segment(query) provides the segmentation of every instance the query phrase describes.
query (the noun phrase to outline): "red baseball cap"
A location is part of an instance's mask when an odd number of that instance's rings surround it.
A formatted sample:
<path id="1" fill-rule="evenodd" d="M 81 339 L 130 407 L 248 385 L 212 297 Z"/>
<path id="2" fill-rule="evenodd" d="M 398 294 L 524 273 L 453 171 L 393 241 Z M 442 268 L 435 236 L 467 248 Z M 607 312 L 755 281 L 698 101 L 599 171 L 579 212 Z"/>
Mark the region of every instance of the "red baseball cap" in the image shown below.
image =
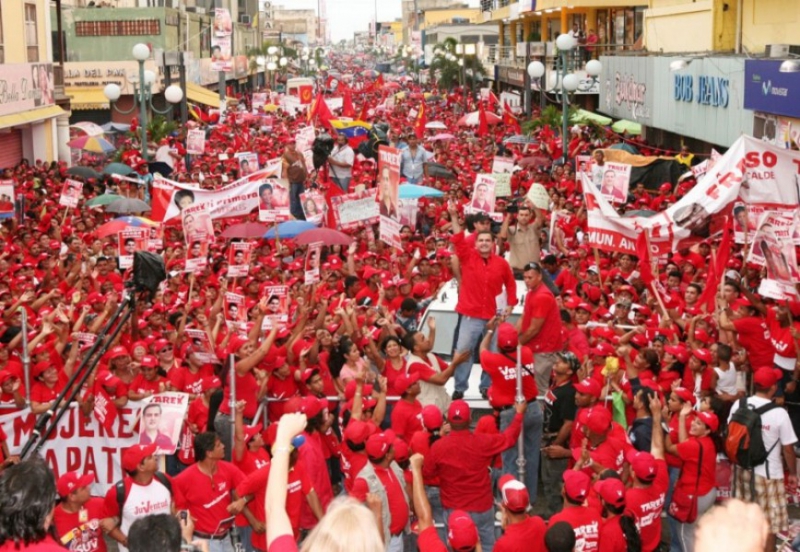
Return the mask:
<path id="1" fill-rule="evenodd" d="M 588 475 L 582 471 L 570 470 L 566 470 L 562 476 L 564 483 L 564 491 L 568 498 L 573 501 L 583 501 L 587 498 L 590 483 L 590 479 Z"/>
<path id="2" fill-rule="evenodd" d="M 395 381 L 395 388 L 401 395 L 407 392 L 407 390 L 420 380 L 420 376 L 418 372 L 413 373 L 400 375 Z"/>
<path id="3" fill-rule="evenodd" d="M 302 399 L 300 406 L 300 412 L 306 414 L 307 418 L 312 418 L 317 415 L 323 410 L 324 406 L 320 400 L 315 397 L 307 396 Z"/>
<path id="4" fill-rule="evenodd" d="M 605 434 L 610 430 L 612 419 L 611 414 L 607 408 L 598 405 L 589 409 L 586 419 L 586 427 L 595 434 Z"/>
<path id="5" fill-rule="evenodd" d="M 689 352 L 684 347 L 678 346 L 665 346 L 664 349 L 665 352 L 670 354 L 676 358 L 679 361 L 685 364 L 689 358 Z"/>
<path id="6" fill-rule="evenodd" d="M 157 367 L 159 364 L 157 358 L 151 355 L 146 355 L 142 357 L 140 362 L 141 366 L 146 367 Z"/>
<path id="7" fill-rule="evenodd" d="M 479 536 L 477 528 L 474 522 L 467 512 L 460 510 L 454 510 L 449 516 L 447 525 L 448 531 L 448 542 L 451 548 L 456 552 L 466 552 L 475 549 L 479 540 Z"/>
<path id="8" fill-rule="evenodd" d="M 719 427 L 719 420 L 716 414 L 712 412 L 698 412 L 698 418 L 708 427 L 711 432 L 715 432 Z"/>
<path id="9" fill-rule="evenodd" d="M 657 467 L 656 460 L 650 452 L 638 451 L 631 449 L 626 458 L 630 465 L 633 472 L 638 479 L 645 482 L 650 482 L 656 477 L 657 471 Z"/>
<path id="10" fill-rule="evenodd" d="M 356 391 L 357 385 L 356 380 L 350 380 L 347 384 L 345 390 L 345 397 L 347 401 L 351 400 L 354 396 Z M 365 397 L 371 395 L 373 391 L 373 386 L 370 384 L 364 384 L 362 387 L 362 395 Z"/>
<path id="11" fill-rule="evenodd" d="M 498 487 L 502 498 L 502 502 L 505 507 L 512 512 L 521 513 L 527 509 L 530 503 L 529 494 L 524 484 L 516 479 L 511 474 L 506 474 L 501 477 L 498 482 Z"/>
<path id="12" fill-rule="evenodd" d="M 142 462 L 146 458 L 154 454 L 157 448 L 157 444 L 153 444 L 149 445 L 135 445 L 125 450 L 122 457 L 122 467 L 127 472 L 133 472 Z"/>
<path id="13" fill-rule="evenodd" d="M 680 399 L 685 402 L 690 402 L 693 406 L 696 402 L 696 398 L 692 391 L 686 388 L 682 387 L 676 387 L 673 391 L 676 395 Z"/>
<path id="14" fill-rule="evenodd" d="M 510 323 L 504 322 L 499 325 L 497 332 L 497 345 L 499 349 L 508 351 L 516 349 L 518 345 L 518 333 L 515 327 Z"/>
<path id="15" fill-rule="evenodd" d="M 396 436 L 391 430 L 387 430 L 387 431 L 371 435 L 367 440 L 365 448 L 368 457 L 375 459 L 383 458 L 388 452 L 390 448 L 394 443 Z"/>
<path id="16" fill-rule="evenodd" d="M 613 346 L 609 343 L 605 342 L 600 342 L 595 347 L 590 349 L 590 354 L 597 356 L 612 356 L 615 354 L 615 350 Z"/>
<path id="17" fill-rule="evenodd" d="M 783 378 L 783 370 L 765 366 L 757 369 L 754 374 L 753 379 L 755 384 L 762 388 L 770 388 Z"/>
<path id="18" fill-rule="evenodd" d="M 621 480 L 614 478 L 610 478 L 597 482 L 594 486 L 595 490 L 604 502 L 616 508 L 620 508 L 624 506 L 626 501 L 625 490 L 625 486 Z"/>
<path id="19" fill-rule="evenodd" d="M 244 426 L 244 442 L 247 443 L 254 437 L 262 432 L 262 424 L 260 423 L 254 426 Z"/>
<path id="20" fill-rule="evenodd" d="M 712 355 L 710 350 L 704 348 L 700 348 L 693 351 L 693 356 L 706 364 L 710 364 L 712 361 Z"/>
<path id="21" fill-rule="evenodd" d="M 236 354 L 239 350 L 244 344 L 249 342 L 249 338 L 245 336 L 239 335 L 237 334 L 230 338 L 228 346 L 228 354 Z"/>
<path id="22" fill-rule="evenodd" d="M 424 427 L 429 430 L 441 428 L 444 422 L 443 416 L 439 408 L 435 405 L 431 404 L 432 405 L 426 405 L 422 410 L 422 422 Z"/>
<path id="23" fill-rule="evenodd" d="M 117 345 L 110 350 L 108 354 L 108 359 L 111 360 L 125 356 L 129 356 L 129 353 L 126 347 L 121 345 Z"/>
<path id="24" fill-rule="evenodd" d="M 343 435 L 345 439 L 355 444 L 364 444 L 372 434 L 374 429 L 374 426 L 360 420 L 351 420 L 345 430 Z"/>
<path id="25" fill-rule="evenodd" d="M 64 473 L 57 481 L 57 492 L 60 497 L 66 497 L 73 492 L 83 487 L 91 485 L 95 479 L 95 475 L 91 473 L 82 476 L 76 471 Z"/>
<path id="26" fill-rule="evenodd" d="M 207 376 L 202 379 L 201 389 L 204 391 L 215 389 L 222 387 L 222 383 L 219 377 L 215 376 Z"/>
<path id="27" fill-rule="evenodd" d="M 448 409 L 448 421 L 460 423 L 470 420 L 470 408 L 467 402 L 462 399 L 458 399 L 451 403 Z"/>
<path id="28" fill-rule="evenodd" d="M 593 396 L 593 397 L 598 398 L 600 397 L 602 390 L 601 385 L 595 380 L 591 378 L 586 378 L 574 386 L 576 392 Z"/>

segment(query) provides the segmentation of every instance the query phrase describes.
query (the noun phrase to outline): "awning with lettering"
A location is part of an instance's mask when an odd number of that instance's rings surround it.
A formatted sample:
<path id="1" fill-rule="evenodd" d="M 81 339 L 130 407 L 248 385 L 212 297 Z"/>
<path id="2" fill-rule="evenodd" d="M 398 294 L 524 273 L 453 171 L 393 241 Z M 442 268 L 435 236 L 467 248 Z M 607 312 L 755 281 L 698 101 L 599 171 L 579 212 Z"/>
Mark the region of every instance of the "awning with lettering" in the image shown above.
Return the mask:
<path id="1" fill-rule="evenodd" d="M 220 105 L 219 96 L 218 92 L 216 92 L 206 89 L 199 85 L 192 83 L 187 83 L 187 87 L 186 94 L 188 101 L 219 109 Z"/>
<path id="2" fill-rule="evenodd" d="M 71 110 L 100 110 L 109 109 L 110 105 L 108 100 L 103 93 L 103 88 L 97 87 L 66 87 L 66 95 L 71 97 Z"/>
<path id="3" fill-rule="evenodd" d="M 44 108 L 35 109 L 3 116 L 0 117 L 0 129 L 19 126 L 37 122 L 57 117 L 66 113 L 63 109 L 56 105 L 52 105 Z"/>

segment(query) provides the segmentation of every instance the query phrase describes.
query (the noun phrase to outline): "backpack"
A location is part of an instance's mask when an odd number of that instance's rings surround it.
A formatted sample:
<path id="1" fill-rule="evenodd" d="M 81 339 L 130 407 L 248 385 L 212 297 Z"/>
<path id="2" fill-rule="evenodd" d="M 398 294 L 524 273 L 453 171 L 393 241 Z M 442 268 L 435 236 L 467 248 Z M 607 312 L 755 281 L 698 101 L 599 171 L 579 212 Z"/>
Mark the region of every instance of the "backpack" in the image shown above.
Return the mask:
<path id="1" fill-rule="evenodd" d="M 724 446 L 725 452 L 732 464 L 748 470 L 765 463 L 769 454 L 779 442 L 778 440 L 767 450 L 763 440 L 761 415 L 779 406 L 774 401 L 757 408 L 747 403 L 746 398 L 740 398 L 738 409 L 734 412 L 728 425 Z"/>
<path id="2" fill-rule="evenodd" d="M 120 514 L 120 519 L 122 516 L 124 503 L 127 497 L 128 488 L 126 488 L 125 479 L 122 479 L 115 484 L 116 496 Z M 154 478 L 164 486 L 172 496 L 172 489 L 171 482 L 167 476 L 161 472 L 157 471 L 154 474 Z"/>

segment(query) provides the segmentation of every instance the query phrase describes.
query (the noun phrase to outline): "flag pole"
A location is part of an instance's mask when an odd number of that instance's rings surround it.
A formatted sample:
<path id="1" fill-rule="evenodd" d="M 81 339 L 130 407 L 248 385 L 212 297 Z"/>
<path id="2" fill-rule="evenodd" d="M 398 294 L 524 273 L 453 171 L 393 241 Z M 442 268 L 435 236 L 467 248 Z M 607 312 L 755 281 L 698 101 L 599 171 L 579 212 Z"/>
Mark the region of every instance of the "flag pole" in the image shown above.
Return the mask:
<path id="1" fill-rule="evenodd" d="M 518 453 L 516 461 L 519 481 L 524 481 L 526 470 L 525 468 L 526 462 L 524 450 L 524 422 L 523 428 L 519 435 L 517 442 L 517 451 Z M 516 383 L 516 401 L 519 405 L 525 402 L 525 398 L 522 389 L 522 345 L 518 344 L 517 348 Z"/>

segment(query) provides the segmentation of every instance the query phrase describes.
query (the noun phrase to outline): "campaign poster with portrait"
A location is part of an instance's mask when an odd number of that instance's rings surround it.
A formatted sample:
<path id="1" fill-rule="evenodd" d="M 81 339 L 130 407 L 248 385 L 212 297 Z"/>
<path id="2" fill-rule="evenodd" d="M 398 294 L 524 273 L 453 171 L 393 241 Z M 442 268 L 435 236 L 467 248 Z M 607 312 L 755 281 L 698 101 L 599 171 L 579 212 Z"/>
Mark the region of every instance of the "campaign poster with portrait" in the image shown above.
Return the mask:
<path id="1" fill-rule="evenodd" d="M 308 191 L 300 194 L 301 203 L 306 220 L 315 224 L 319 224 L 322 222 L 327 211 L 327 206 L 324 195 L 318 191 Z"/>
<path id="2" fill-rule="evenodd" d="M 187 131 L 186 148 L 187 153 L 193 155 L 200 155 L 204 154 L 205 148 L 205 140 L 206 138 L 205 131 L 201 129 L 191 129 Z"/>
<path id="3" fill-rule="evenodd" d="M 159 225 L 149 228 L 148 235 L 147 250 L 154 253 L 163 250 L 164 226 L 160 224 Z"/>
<path id="4" fill-rule="evenodd" d="M 161 455 L 173 454 L 178 446 L 183 422 L 188 409 L 189 395 L 185 393 L 171 392 L 164 392 L 152 396 L 144 400 L 145 404 L 141 411 L 139 438 L 139 445 L 148 445 L 155 444 L 157 448 L 155 453 Z"/>
<path id="5" fill-rule="evenodd" d="M 297 151 L 302 152 L 312 150 L 314 142 L 316 138 L 315 127 L 310 125 L 302 127 L 297 130 L 295 135 Z"/>
<path id="6" fill-rule="evenodd" d="M 120 268 L 124 270 L 133 266 L 134 256 L 134 252 L 147 250 L 147 245 L 149 230 L 145 228 L 128 228 L 118 233 L 118 259 Z"/>
<path id="7" fill-rule="evenodd" d="M 767 276 L 761 283 L 759 287 L 759 293 L 770 298 L 781 300 L 786 299 L 797 299 L 797 294 L 794 282 L 800 280 L 793 237 L 798 230 L 798 217 L 766 212 L 760 217 L 747 261 L 766 267 Z"/>
<path id="8" fill-rule="evenodd" d="M 585 178 L 592 179 L 592 175 L 593 157 L 588 155 L 576 155 L 575 172 L 577 181 L 580 182 Z"/>
<path id="9" fill-rule="evenodd" d="M 600 193 L 605 199 L 612 203 L 626 203 L 630 183 L 631 165 L 623 163 L 611 162 L 606 162 L 603 166 L 603 170 Z"/>
<path id="10" fill-rule="evenodd" d="M 288 320 L 289 303 L 288 298 L 288 286 L 280 285 L 276 286 L 266 286 L 261 297 L 266 297 L 267 301 L 267 311 L 262 324 L 262 329 L 270 329 L 276 324 L 286 324 Z"/>
<path id="11" fill-rule="evenodd" d="M 336 227 L 342 230 L 349 230 L 376 223 L 379 221 L 379 213 L 378 204 L 376 199 L 378 190 L 377 188 L 372 188 L 341 195 L 336 195 L 330 198 L 332 208 Z"/>
<path id="12" fill-rule="evenodd" d="M 211 216 L 204 204 L 189 206 L 181 213 L 184 235 L 187 246 L 196 241 L 201 241 L 214 242 L 214 228 Z"/>
<path id="13" fill-rule="evenodd" d="M 401 226 L 408 226 L 412 228 L 416 228 L 417 215 L 419 211 L 419 200 L 416 198 L 408 198 L 406 199 L 399 199 L 398 204 L 398 208 L 399 222 Z"/>
<path id="14" fill-rule="evenodd" d="M 267 103 L 268 94 L 265 92 L 256 92 L 252 94 L 252 112 L 255 114 L 260 114 Z"/>
<path id="15" fill-rule="evenodd" d="M 243 152 L 235 154 L 239 168 L 239 177 L 245 177 L 251 175 L 259 170 L 258 154 L 249 152 Z"/>
<path id="16" fill-rule="evenodd" d="M 82 195 L 83 186 L 81 182 L 71 179 L 65 179 L 63 184 L 59 201 L 59 205 L 71 208 L 77 207 Z"/>
<path id="17" fill-rule="evenodd" d="M 472 196 L 470 202 L 470 207 L 473 212 L 478 212 L 493 213 L 495 210 L 495 199 L 496 201 L 495 189 L 496 181 L 490 174 L 477 174 L 475 181 Z"/>
<path id="18" fill-rule="evenodd" d="M 321 242 L 310 243 L 307 250 L 304 267 L 304 283 L 307 285 L 311 285 L 320 281 L 320 277 L 321 255 L 323 243 Z"/>
<path id="19" fill-rule="evenodd" d="M 213 29 L 211 40 L 212 53 L 211 56 L 211 70 L 218 72 L 233 72 L 233 64 L 231 48 L 233 25 L 231 15 L 229 10 L 225 8 L 215 8 L 214 12 Z"/>
<path id="20" fill-rule="evenodd" d="M 743 244 L 748 244 L 753 243 L 753 239 L 759 222 L 764 214 L 788 218 L 792 218 L 796 208 L 776 208 L 768 207 L 762 204 L 747 204 L 736 201 L 733 207 L 733 218 L 734 238 L 736 243 Z M 792 242 L 796 245 L 800 245 L 800 236 L 792 236 Z"/>
<path id="21" fill-rule="evenodd" d="M 226 291 L 224 298 L 225 319 L 228 323 L 229 327 L 243 327 L 247 320 L 247 314 L 244 296 Z"/>
<path id="22" fill-rule="evenodd" d="M 204 330 L 193 328 L 188 328 L 184 330 L 184 332 L 187 338 L 191 341 L 192 345 L 195 349 L 201 351 L 196 353 L 200 362 L 208 364 L 219 364 L 219 360 L 214 351 L 209 339 L 208 333 Z"/>
<path id="23" fill-rule="evenodd" d="M 399 182 L 400 178 L 400 161 L 401 157 L 400 150 L 386 146 L 379 146 L 378 153 L 378 178 L 379 182 L 377 200 L 379 204 L 379 214 L 383 217 L 388 217 L 394 220 L 398 220 Z"/>
<path id="24" fill-rule="evenodd" d="M 185 272 L 196 273 L 200 272 L 206 268 L 208 264 L 208 257 L 210 245 L 207 234 L 203 233 L 193 235 L 193 239 L 187 242 L 185 264 Z"/>
<path id="25" fill-rule="evenodd" d="M 288 181 L 275 178 L 268 178 L 259 186 L 258 191 L 259 200 L 258 204 L 259 212 L 259 220 L 263 222 L 280 222 L 289 220 L 290 216 L 289 207 L 289 200 Z"/>
<path id="26" fill-rule="evenodd" d="M 247 277 L 249 273 L 251 254 L 254 244 L 251 242 L 232 242 L 229 246 L 227 255 L 228 263 L 227 276 L 231 278 Z"/>
<path id="27" fill-rule="evenodd" d="M 0 180 L 0 218 L 10 218 L 14 216 L 15 212 L 15 195 L 14 180 Z"/>

